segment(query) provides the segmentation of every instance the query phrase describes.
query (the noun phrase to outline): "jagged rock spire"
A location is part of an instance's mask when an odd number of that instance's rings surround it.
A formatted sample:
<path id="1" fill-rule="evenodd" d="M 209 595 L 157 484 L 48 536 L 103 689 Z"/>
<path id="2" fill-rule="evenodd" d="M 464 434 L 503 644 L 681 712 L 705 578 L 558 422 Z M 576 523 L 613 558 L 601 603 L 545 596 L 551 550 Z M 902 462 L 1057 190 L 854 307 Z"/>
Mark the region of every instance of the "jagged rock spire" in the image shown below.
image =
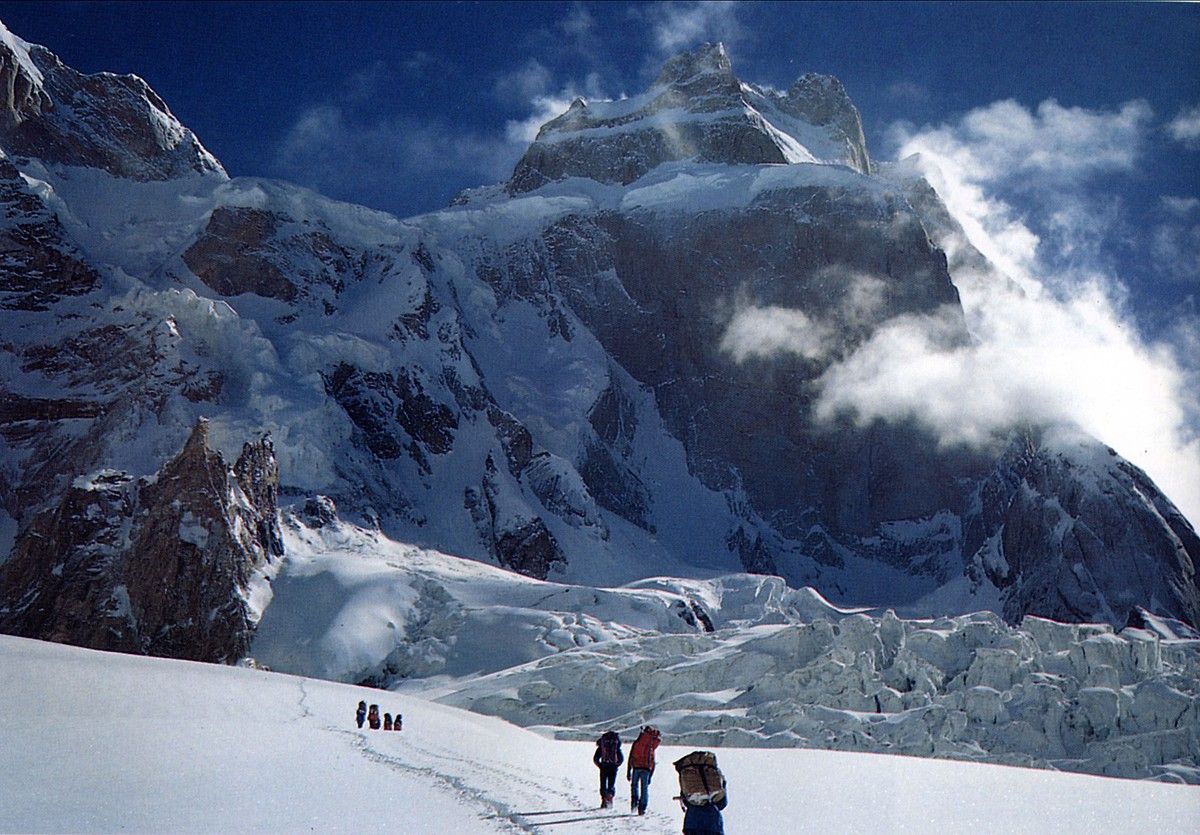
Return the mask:
<path id="1" fill-rule="evenodd" d="M 76 480 L 57 506 L 40 513 L 18 539 L 9 560 L 0 566 L 0 632 L 111 650 L 208 661 L 233 662 L 246 654 L 259 614 L 251 609 L 245 593 L 254 573 L 283 552 L 277 513 L 278 470 L 269 437 L 247 444 L 234 468 L 227 466 L 219 452 L 208 447 L 209 421 L 200 418 L 179 453 L 164 465 L 156 478 L 136 482 L 124 473 L 109 470 Z"/>
<path id="2" fill-rule="evenodd" d="M 732 65 L 723 43 L 710 43 L 706 42 L 692 51 L 678 54 L 670 58 L 664 64 L 655 83 L 662 85 L 677 84 L 702 74 L 717 74 L 732 77 Z"/>
<path id="3" fill-rule="evenodd" d="M 711 163 L 738 164 L 772 164 L 820 162 L 844 165 L 866 174 L 871 171 L 859 116 L 841 84 L 832 77 L 810 74 L 801 77 L 786 94 L 739 81 L 723 44 L 707 43 L 666 60 L 655 84 L 645 93 L 626 100 L 587 102 L 577 98 L 564 114 L 546 123 L 514 171 L 507 189 L 518 194 L 566 177 L 585 177 L 603 182 L 629 184 L 665 162 L 687 159 Z"/>

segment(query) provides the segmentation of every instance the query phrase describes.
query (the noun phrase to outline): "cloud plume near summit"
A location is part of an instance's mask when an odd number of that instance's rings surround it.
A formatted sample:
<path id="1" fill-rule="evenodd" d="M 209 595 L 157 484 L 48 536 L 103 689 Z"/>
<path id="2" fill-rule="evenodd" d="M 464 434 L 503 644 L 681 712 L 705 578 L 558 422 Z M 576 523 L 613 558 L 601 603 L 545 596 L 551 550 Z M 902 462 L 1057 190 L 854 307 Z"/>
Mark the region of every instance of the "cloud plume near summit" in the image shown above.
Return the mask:
<path id="1" fill-rule="evenodd" d="M 894 126 L 893 138 L 904 167 L 927 178 L 962 228 L 940 234 L 973 341 L 965 346 L 947 338 L 956 314 L 899 316 L 884 323 L 853 352 L 830 363 L 819 381 L 818 418 L 848 413 L 858 422 L 916 420 L 935 433 L 944 445 L 990 446 L 1020 424 L 1079 426 L 1146 470 L 1193 523 L 1200 523 L 1200 416 L 1194 369 L 1188 369 L 1176 345 L 1145 337 L 1123 307 L 1124 286 L 1103 268 L 1075 260 L 1068 270 L 1046 252 L 1071 245 L 1067 239 L 1044 243 L 1021 212 L 997 194 L 1021 191 L 1048 216 L 1056 215 L 1065 228 L 1086 229 L 1098 221 L 1083 187 L 1095 177 L 1133 169 L 1152 114 L 1143 102 L 1131 102 L 1114 111 L 1091 111 L 1045 102 L 1033 112 L 1010 100 L 972 111 L 955 124 L 921 128 Z M 732 319 L 722 345 L 737 361 L 784 351 L 811 358 L 829 341 L 827 324 L 802 311 L 742 309 Z M 972 247 L 985 255 L 995 268 L 967 256 Z"/>

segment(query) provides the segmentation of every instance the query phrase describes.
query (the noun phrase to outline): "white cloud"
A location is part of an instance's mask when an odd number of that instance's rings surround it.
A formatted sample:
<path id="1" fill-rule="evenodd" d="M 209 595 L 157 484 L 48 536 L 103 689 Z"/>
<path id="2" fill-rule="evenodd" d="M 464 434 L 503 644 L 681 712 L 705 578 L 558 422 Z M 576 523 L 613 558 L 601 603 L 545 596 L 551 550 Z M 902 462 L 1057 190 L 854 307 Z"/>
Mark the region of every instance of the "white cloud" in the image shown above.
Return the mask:
<path id="1" fill-rule="evenodd" d="M 1161 202 L 1164 208 L 1171 214 L 1181 217 L 1186 216 L 1200 208 L 1200 199 L 1193 197 L 1161 196 Z"/>
<path id="2" fill-rule="evenodd" d="M 529 115 L 521 119 L 507 120 L 505 127 L 505 135 L 510 142 L 525 145 L 533 141 L 542 125 L 564 113 L 576 97 L 596 100 L 609 98 L 602 89 L 598 73 L 590 73 L 581 84 L 571 80 L 553 92 L 549 90 L 550 78 L 547 74 L 540 89 L 530 88 L 531 94 L 528 98 Z"/>
<path id="3" fill-rule="evenodd" d="M 1160 274 L 1179 282 L 1200 282 L 1200 223 L 1172 223 L 1160 223 L 1154 227 L 1151 237 L 1150 253 Z"/>
<path id="4" fill-rule="evenodd" d="M 1036 172 L 1040 176 L 1058 180 L 1105 171 L 1131 169 L 1139 155 L 1146 127 L 1153 114 L 1148 104 L 1140 100 L 1126 102 L 1117 112 L 1093 111 L 1077 107 L 1064 107 L 1052 99 L 1040 103 L 1035 115 L 1011 100 L 975 110 L 968 114 L 963 124 L 965 135 L 981 157 L 995 169 L 1001 165 L 1011 170 Z"/>
<path id="5" fill-rule="evenodd" d="M 564 17 L 557 22 L 557 26 L 568 36 L 578 38 L 589 38 L 593 36 L 596 28 L 595 19 L 585 5 L 580 2 L 574 2 Z"/>
<path id="6" fill-rule="evenodd" d="M 889 84 L 886 89 L 888 97 L 912 104 L 926 104 L 933 99 L 932 93 L 924 85 L 908 80 L 898 80 Z"/>
<path id="7" fill-rule="evenodd" d="M 817 359 L 826 355 L 835 342 L 836 333 L 830 325 L 812 320 L 803 311 L 775 306 L 762 307 L 748 307 L 738 311 L 733 317 L 724 334 L 720 346 L 721 350 L 731 354 L 736 361 L 740 363 L 751 357 L 770 357 L 780 353 L 795 353 L 810 359 Z"/>
<path id="8" fill-rule="evenodd" d="M 1185 361 L 1169 345 L 1145 340 L 1120 305 L 1126 291 L 1119 281 L 1083 263 L 1069 273 L 1054 269 L 1055 258 L 1076 248 L 1093 253 L 1115 221 L 1112 205 L 1086 197 L 1082 187 L 1099 175 L 1133 170 L 1148 132 L 1151 110 L 1142 102 L 1129 102 L 1113 112 L 1064 108 L 1051 100 L 1031 112 L 1010 101 L 971 111 L 958 123 L 915 131 L 902 125 L 894 131 L 901 154 L 921 153 L 920 167 L 961 224 L 969 241 L 1007 274 L 1019 280 L 1020 290 L 992 276 L 954 275 L 976 345 L 949 352 L 931 349 L 929 322 L 895 321 L 827 377 L 825 409 L 851 409 L 863 419 L 903 415 L 923 421 L 949 442 L 978 443 L 1018 421 L 1077 424 L 1144 468 L 1192 520 L 1200 520 L 1200 445 L 1195 428 L 1200 413 Z M 1050 254 L 1020 213 L 995 194 L 1003 188 L 1026 194 L 1043 227 L 1059 237 L 1060 245 Z M 1159 243 L 1162 250 L 1181 243 L 1177 237 Z"/>
<path id="9" fill-rule="evenodd" d="M 752 357 L 767 358 L 786 353 L 797 354 L 811 360 L 827 359 L 839 346 L 846 331 L 863 332 L 878 320 L 884 305 L 885 281 L 872 276 L 828 267 L 819 278 L 830 287 L 838 287 L 839 302 L 819 320 L 802 310 L 774 305 L 764 306 L 739 304 L 723 335 L 719 348 L 740 363 Z"/>
<path id="10" fill-rule="evenodd" d="M 499 100 L 525 102 L 544 94 L 552 85 L 552 72 L 535 58 L 530 58 L 518 69 L 502 74 L 495 84 L 495 90 Z"/>
<path id="11" fill-rule="evenodd" d="M 576 96 L 568 92 L 562 94 L 535 96 L 531 102 L 532 112 L 524 119 L 506 121 L 505 135 L 512 142 L 530 143 L 535 139 L 542 125 L 565 112 Z"/>
<path id="12" fill-rule="evenodd" d="M 864 423 L 877 419 L 916 419 L 935 431 L 945 444 L 988 445 L 1019 423 L 1078 425 L 1152 471 L 1183 488 L 1186 483 L 1169 475 L 1187 468 L 1197 479 L 1183 491 L 1192 501 L 1189 510 L 1200 510 L 1200 445 L 1183 430 L 1188 418 L 1185 374 L 1166 347 L 1145 344 L 1114 307 L 1104 284 L 1081 284 L 1068 299 L 1019 291 L 1009 285 L 987 280 L 962 292 L 974 343 L 945 348 L 957 326 L 956 309 L 929 316 L 902 316 L 891 320 L 849 358 L 830 367 L 823 378 L 819 413 L 825 417 L 848 410 Z"/>
<path id="13" fill-rule="evenodd" d="M 936 433 L 944 444 L 991 445 L 1020 423 L 1079 426 L 1146 470 L 1190 519 L 1200 521 L 1200 437 L 1189 427 L 1200 412 L 1194 389 L 1195 378 L 1167 345 L 1144 342 L 1115 306 L 1104 283 L 1080 284 L 1068 298 L 1018 291 L 1010 285 L 987 280 L 975 285 L 959 283 L 975 343 L 950 349 L 942 347 L 954 320 L 945 316 L 902 316 L 890 321 L 844 362 L 833 364 L 822 378 L 818 414 L 826 418 L 848 411 L 863 425 L 875 420 L 915 419 Z"/>
<path id="14" fill-rule="evenodd" d="M 1159 274 L 1174 281 L 1196 284 L 1200 290 L 1200 197 L 1161 196 L 1160 202 L 1167 217 L 1165 221 L 1155 225 L 1151 234 L 1149 251 Z"/>
<path id="15" fill-rule="evenodd" d="M 1080 194 L 1082 187 L 1102 174 L 1132 171 L 1144 146 L 1152 111 L 1143 100 L 1129 101 L 1113 112 L 1063 106 L 1053 100 L 1043 101 L 1034 111 L 1008 99 L 970 111 L 958 123 L 920 128 L 900 122 L 888 132 L 900 158 L 920 154 L 918 165 L 978 249 L 1003 271 L 1019 280 L 1030 281 L 1046 252 L 1039 252 L 1047 243 L 1014 207 L 997 196 L 999 186 L 1033 196 L 1033 205 L 1042 207 L 1040 228 L 1053 236 L 1056 255 L 1075 257 L 1081 249 L 1091 252 L 1107 237 L 1116 213 L 1114 204 L 1100 206 Z"/>
<path id="16" fill-rule="evenodd" d="M 737 17 L 737 3 L 726 0 L 713 0 L 709 2 L 669 2 L 653 7 L 651 18 L 653 22 L 655 43 L 662 52 L 670 54 L 692 47 L 703 41 L 723 41 L 728 44 L 740 38 L 742 30 Z"/>
<path id="17" fill-rule="evenodd" d="M 1195 150 L 1200 149 L 1200 105 L 1182 109 L 1171 122 L 1167 124 L 1166 129 L 1171 138 L 1189 148 Z"/>

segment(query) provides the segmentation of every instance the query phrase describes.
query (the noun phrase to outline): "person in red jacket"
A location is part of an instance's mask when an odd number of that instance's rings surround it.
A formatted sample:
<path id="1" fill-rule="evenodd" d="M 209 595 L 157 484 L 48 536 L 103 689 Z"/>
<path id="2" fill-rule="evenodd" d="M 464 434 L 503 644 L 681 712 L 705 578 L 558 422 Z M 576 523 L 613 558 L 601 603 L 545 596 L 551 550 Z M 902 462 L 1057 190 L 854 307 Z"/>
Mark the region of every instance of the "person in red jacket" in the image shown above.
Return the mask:
<path id="1" fill-rule="evenodd" d="M 655 750 L 660 745 L 661 735 L 658 730 L 646 725 L 631 746 L 628 759 L 627 778 L 631 783 L 631 811 L 636 810 L 639 815 L 644 815 L 648 804 L 648 788 L 655 766 Z"/>

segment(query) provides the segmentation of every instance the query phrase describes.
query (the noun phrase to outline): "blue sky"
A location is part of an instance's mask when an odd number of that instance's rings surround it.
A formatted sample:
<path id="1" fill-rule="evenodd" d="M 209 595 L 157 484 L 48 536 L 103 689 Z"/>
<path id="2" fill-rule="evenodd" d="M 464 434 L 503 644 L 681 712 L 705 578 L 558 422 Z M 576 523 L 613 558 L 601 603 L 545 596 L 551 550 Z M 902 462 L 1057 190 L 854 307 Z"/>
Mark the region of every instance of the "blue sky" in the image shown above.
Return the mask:
<path id="1" fill-rule="evenodd" d="M 886 161 L 917 150 L 935 165 L 943 198 L 990 245 L 992 258 L 1057 294 L 1056 306 L 1036 309 L 1032 317 L 1088 332 L 1073 355 L 1139 359 L 1125 378 L 1093 374 L 1095 426 L 1113 417 L 1112 397 L 1163 374 L 1161 405 L 1150 393 L 1117 448 L 1135 454 L 1148 415 L 1165 414 L 1162 432 L 1173 438 L 1154 459 L 1157 479 L 1186 457 L 1188 473 L 1200 473 L 1200 133 L 1200 5 L 1095 3 L 479 3 L 9 3 L 0 3 L 0 18 L 21 38 L 47 46 L 80 71 L 134 72 L 147 79 L 232 174 L 280 177 L 336 197 L 407 215 L 442 208 L 460 189 L 505 180 L 536 127 L 578 95 L 601 99 L 639 92 L 652 81 L 665 57 L 710 39 L 724 41 L 740 78 L 782 88 L 807 70 L 838 76 L 860 109 L 873 158 Z M 1046 397 L 1081 401 L 1066 390 L 1082 374 L 1073 366 L 1034 382 Z M 1020 343 L 1034 367 L 1048 353 L 1070 354 L 1052 333 L 1050 341 Z M 1192 518 L 1200 518 L 1200 476 L 1180 481 L 1193 482 Z"/>

